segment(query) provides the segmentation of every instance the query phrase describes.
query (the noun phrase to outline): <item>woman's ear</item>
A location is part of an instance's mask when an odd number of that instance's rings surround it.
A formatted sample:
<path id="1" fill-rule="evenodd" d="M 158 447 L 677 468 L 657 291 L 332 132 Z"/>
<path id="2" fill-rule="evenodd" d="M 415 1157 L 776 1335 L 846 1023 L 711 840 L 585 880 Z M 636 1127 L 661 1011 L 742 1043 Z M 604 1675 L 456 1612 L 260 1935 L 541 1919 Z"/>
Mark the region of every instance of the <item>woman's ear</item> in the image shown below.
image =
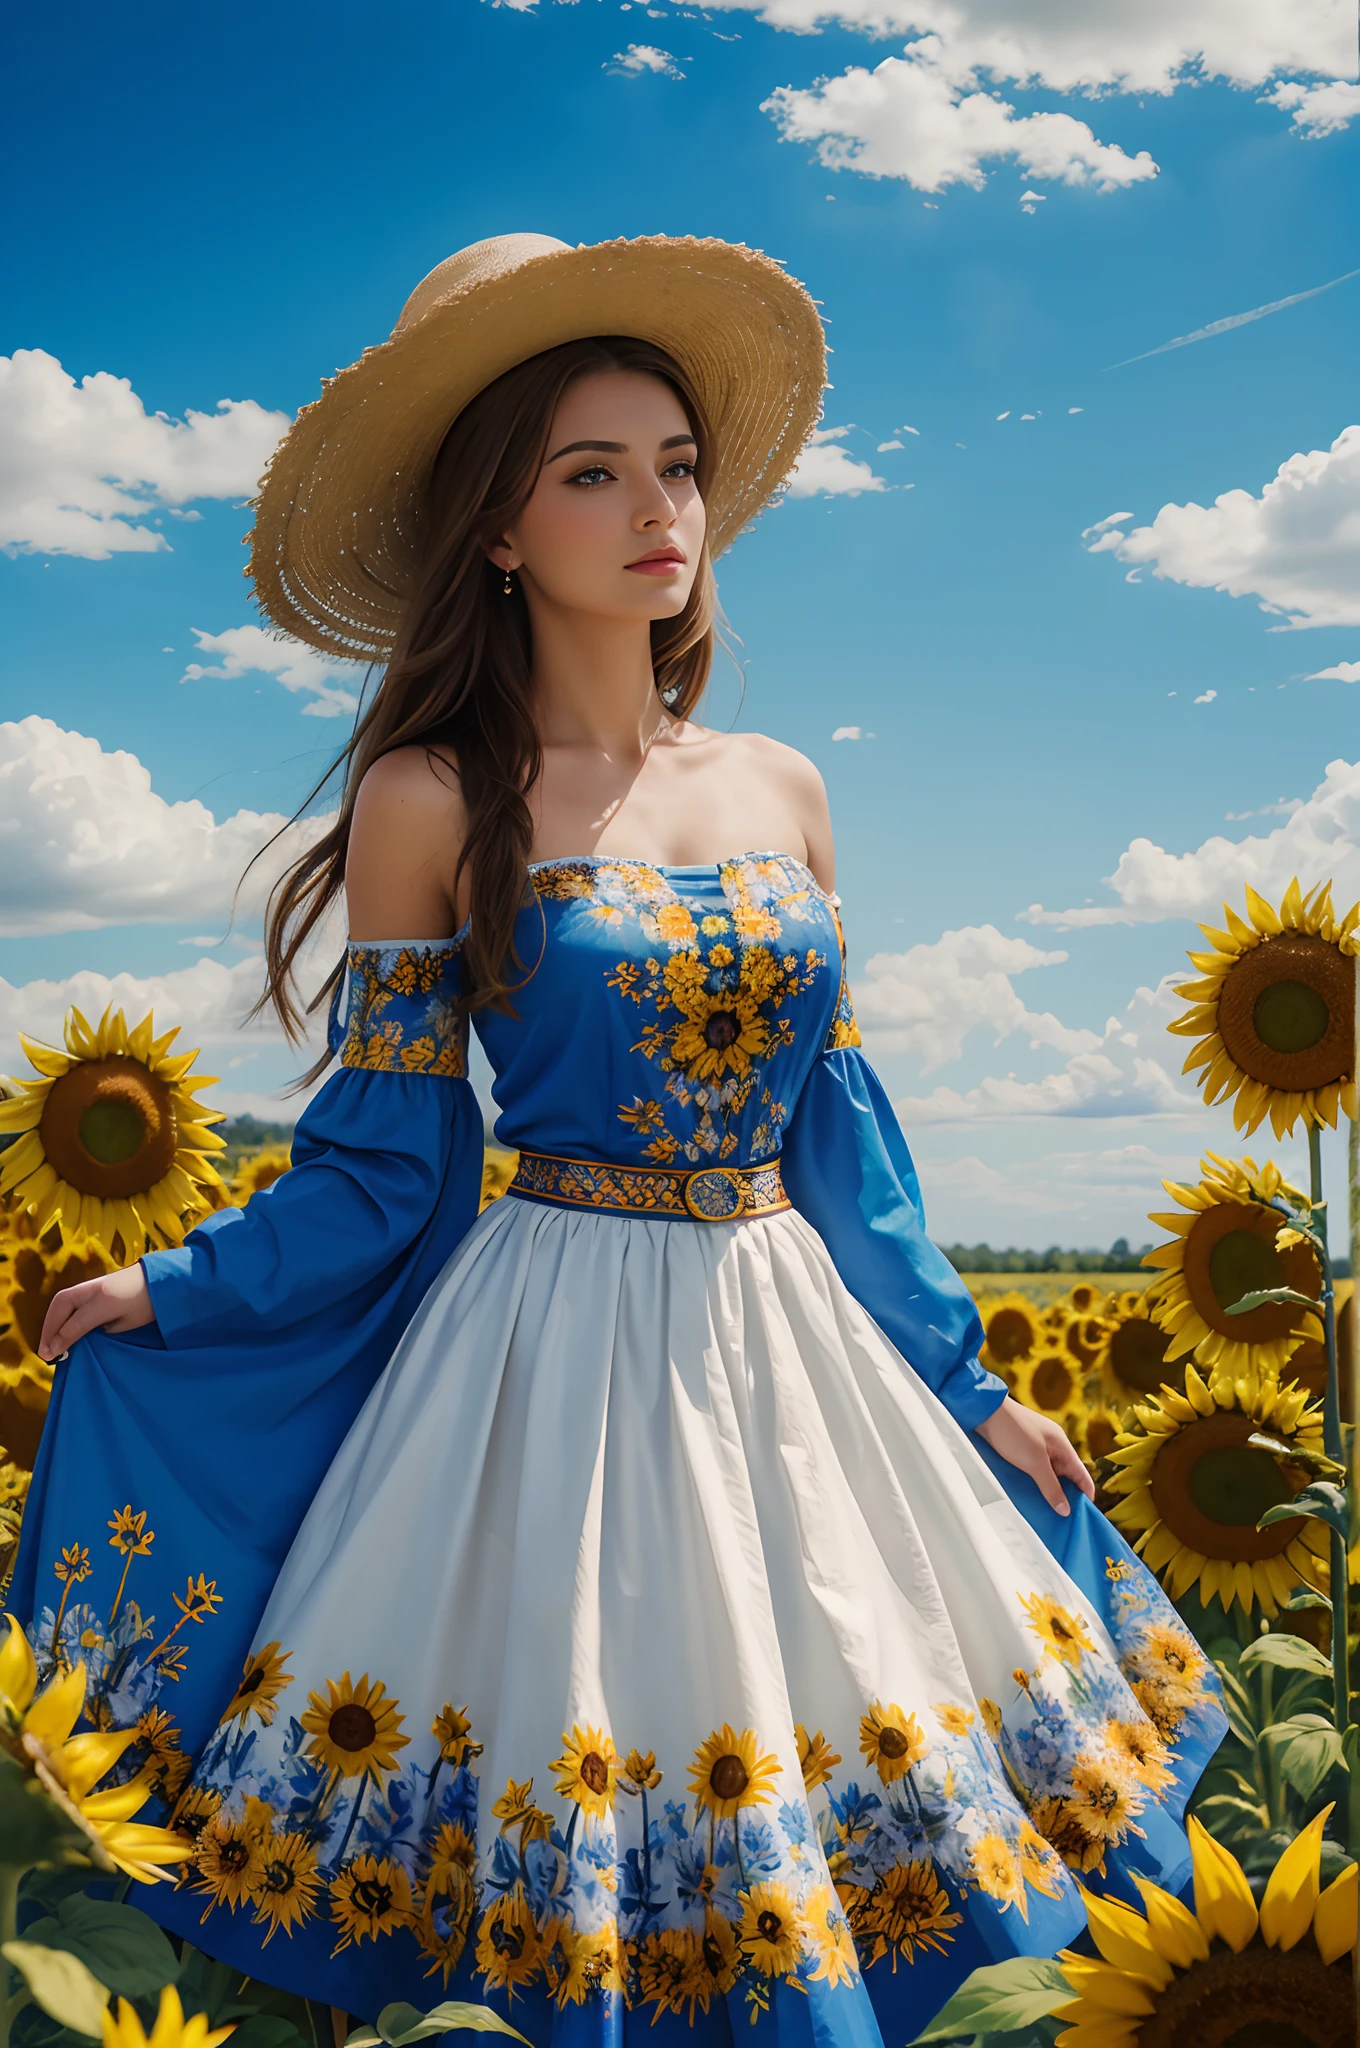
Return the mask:
<path id="1" fill-rule="evenodd" d="M 506 540 L 502 539 L 489 545 L 484 543 L 484 551 L 488 559 L 496 568 L 506 571 L 512 571 L 519 566 L 515 551 Z"/>

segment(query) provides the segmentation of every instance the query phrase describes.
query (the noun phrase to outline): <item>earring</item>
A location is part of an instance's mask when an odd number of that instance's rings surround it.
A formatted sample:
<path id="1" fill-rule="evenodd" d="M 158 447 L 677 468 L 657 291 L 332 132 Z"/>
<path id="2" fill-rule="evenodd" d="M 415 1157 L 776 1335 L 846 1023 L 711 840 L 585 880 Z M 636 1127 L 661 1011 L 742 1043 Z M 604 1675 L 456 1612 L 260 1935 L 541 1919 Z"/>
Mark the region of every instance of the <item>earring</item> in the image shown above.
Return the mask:
<path id="1" fill-rule="evenodd" d="M 503 594 L 507 596 L 512 594 L 511 572 L 507 567 L 505 574 L 503 588 Z"/>

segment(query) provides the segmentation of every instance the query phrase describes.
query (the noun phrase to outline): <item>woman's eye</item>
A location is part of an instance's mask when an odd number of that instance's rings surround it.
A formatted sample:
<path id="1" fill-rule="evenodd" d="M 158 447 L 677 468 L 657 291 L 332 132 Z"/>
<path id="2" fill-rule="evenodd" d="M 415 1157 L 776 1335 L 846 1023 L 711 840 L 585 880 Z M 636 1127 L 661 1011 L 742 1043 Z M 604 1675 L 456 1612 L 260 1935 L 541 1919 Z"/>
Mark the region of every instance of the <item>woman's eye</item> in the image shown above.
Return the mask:
<path id="1" fill-rule="evenodd" d="M 573 484 L 581 484 L 587 489 L 597 487 L 598 483 L 609 478 L 612 474 L 605 466 L 593 465 L 575 474 L 568 481 Z"/>
<path id="2" fill-rule="evenodd" d="M 695 463 L 692 459 L 683 458 L 668 466 L 663 475 L 669 476 L 678 471 L 685 477 L 692 478 L 695 473 Z"/>

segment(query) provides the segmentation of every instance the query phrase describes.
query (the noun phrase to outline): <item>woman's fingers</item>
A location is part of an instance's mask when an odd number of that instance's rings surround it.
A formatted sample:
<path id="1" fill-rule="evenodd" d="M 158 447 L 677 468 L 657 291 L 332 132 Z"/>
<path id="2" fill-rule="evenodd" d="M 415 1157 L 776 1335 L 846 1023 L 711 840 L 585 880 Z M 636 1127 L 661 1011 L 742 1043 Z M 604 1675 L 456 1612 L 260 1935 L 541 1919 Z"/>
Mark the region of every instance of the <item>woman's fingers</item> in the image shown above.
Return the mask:
<path id="1" fill-rule="evenodd" d="M 138 1264 L 61 1290 L 49 1305 L 38 1344 L 39 1355 L 50 1362 L 91 1331 L 103 1327 L 122 1332 L 143 1326 L 154 1319 L 143 1268 Z"/>

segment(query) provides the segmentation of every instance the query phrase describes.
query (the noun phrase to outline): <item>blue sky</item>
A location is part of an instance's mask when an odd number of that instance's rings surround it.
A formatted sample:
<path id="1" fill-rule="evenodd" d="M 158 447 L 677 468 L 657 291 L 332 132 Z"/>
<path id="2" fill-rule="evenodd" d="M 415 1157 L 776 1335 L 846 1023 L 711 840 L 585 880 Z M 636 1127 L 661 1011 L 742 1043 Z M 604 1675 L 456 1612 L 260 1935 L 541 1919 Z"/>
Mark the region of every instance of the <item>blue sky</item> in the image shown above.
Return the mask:
<path id="1" fill-rule="evenodd" d="M 248 904 L 222 944 L 232 875 L 262 835 L 253 814 L 291 811 L 344 736 L 351 677 L 306 658 L 266 674 L 242 566 L 250 483 L 274 435 L 331 371 L 386 335 L 411 285 L 455 247 L 523 227 L 578 241 L 651 232 L 713 234 L 768 249 L 821 300 L 833 352 L 822 442 L 797 483 L 720 564 L 721 596 L 746 670 L 717 669 L 708 716 L 770 731 L 808 752 L 828 778 L 860 1011 L 919 1158 L 937 1235 L 1036 1244 L 1142 1238 L 1159 1181 L 1232 1133 L 1184 1093 L 1164 983 L 1223 895 L 1333 875 L 1345 903 L 1360 895 L 1360 772 L 1352 682 L 1360 678 L 1360 428 L 1352 427 L 1360 278 L 1199 342 L 1110 368 L 1215 322 L 1324 285 L 1359 266 L 1355 34 L 1331 0 L 1186 0 L 1121 13 L 1037 0 L 1014 30 L 996 0 L 787 0 L 713 7 L 419 2 L 377 14 L 354 6 L 74 8 L 12 27 L 13 115 L 0 142 L 12 205 L 0 369 L 1 719 L 11 844 L 0 882 L 0 1029 L 51 1034 L 67 1001 L 155 1001 L 223 1076 L 222 1104 L 259 1108 L 294 1067 L 275 1039 L 239 1032 L 256 929 Z"/>

